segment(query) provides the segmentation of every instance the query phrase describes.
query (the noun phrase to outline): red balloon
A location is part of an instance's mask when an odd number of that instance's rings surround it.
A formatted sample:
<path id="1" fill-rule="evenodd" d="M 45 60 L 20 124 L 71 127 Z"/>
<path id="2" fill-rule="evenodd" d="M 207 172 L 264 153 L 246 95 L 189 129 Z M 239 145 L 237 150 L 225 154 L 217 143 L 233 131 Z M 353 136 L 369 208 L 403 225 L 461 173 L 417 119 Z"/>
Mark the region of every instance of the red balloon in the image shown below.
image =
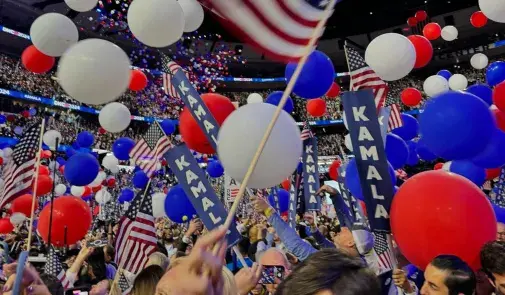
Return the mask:
<path id="1" fill-rule="evenodd" d="M 30 194 L 24 194 L 13 201 L 10 208 L 12 213 L 21 213 L 28 217 L 32 216 L 31 215 L 32 199 L 32 195 Z M 36 200 L 34 210 L 36 211 L 38 208 L 38 203 Z"/>
<path id="2" fill-rule="evenodd" d="M 473 26 L 477 28 L 481 28 L 485 26 L 487 24 L 488 20 L 488 19 L 482 11 L 476 11 L 478 12 L 474 12 L 471 16 L 470 21 Z"/>
<path id="3" fill-rule="evenodd" d="M 61 174 L 64 174 L 65 166 L 63 165 L 58 168 L 58 169 Z"/>
<path id="4" fill-rule="evenodd" d="M 314 117 L 319 117 L 323 116 L 326 112 L 326 103 L 323 99 L 319 98 L 315 99 L 312 99 L 308 101 L 306 107 L 309 114 Z"/>
<path id="5" fill-rule="evenodd" d="M 341 165 L 341 162 L 338 160 L 334 160 L 336 161 L 333 161 L 329 168 L 329 174 L 330 178 L 336 181 L 338 178 L 338 169 Z"/>
<path id="6" fill-rule="evenodd" d="M 496 178 L 500 176 L 501 171 L 501 167 L 497 167 L 499 168 L 486 169 L 486 180 L 491 180 Z"/>
<path id="7" fill-rule="evenodd" d="M 24 50 L 22 54 L 21 59 L 23 65 L 28 71 L 39 74 L 48 72 L 54 66 L 55 62 L 55 58 L 44 54 L 37 49 L 33 44 Z"/>
<path id="8" fill-rule="evenodd" d="M 47 159 L 51 157 L 52 156 L 52 152 L 48 150 L 44 150 L 40 152 L 40 155 L 42 159 Z"/>
<path id="9" fill-rule="evenodd" d="M 498 109 L 494 109 L 492 110 L 495 118 L 497 127 L 501 130 L 505 132 L 505 112 L 503 112 Z"/>
<path id="10" fill-rule="evenodd" d="M 21 115 L 25 118 L 29 118 L 30 116 L 30 115 L 29 111 L 25 111 L 27 110 L 23 111 L 22 110 Z"/>
<path id="11" fill-rule="evenodd" d="M 499 110 L 504 111 L 505 111 L 505 82 L 502 82 L 496 86 L 495 87 L 493 91 L 493 102 Z"/>
<path id="12" fill-rule="evenodd" d="M 142 71 L 138 70 L 131 70 L 131 76 L 130 80 L 129 89 L 133 91 L 138 91 L 142 90 L 146 87 L 148 82 L 147 77 Z"/>
<path id="13" fill-rule="evenodd" d="M 368 216 L 365 202 L 361 200 L 359 200 L 359 203 L 362 209 L 365 216 Z"/>
<path id="14" fill-rule="evenodd" d="M 421 11 L 417 11 L 415 15 L 415 19 L 419 22 L 426 20 L 428 16 L 427 12 L 423 10 L 419 10 Z"/>
<path id="15" fill-rule="evenodd" d="M 436 163 L 434 166 L 434 170 L 439 170 L 443 168 L 444 163 Z"/>
<path id="16" fill-rule="evenodd" d="M 214 154 L 215 151 L 200 128 L 198 124 L 193 117 L 187 107 L 184 107 L 183 111 L 181 112 L 179 129 L 180 133 L 188 147 L 200 153 L 207 154 Z M 200 96 L 216 120 L 219 126 L 223 123 L 226 118 L 235 110 L 235 107 L 227 97 L 213 93 L 207 93 Z"/>
<path id="17" fill-rule="evenodd" d="M 417 106 L 421 101 L 422 99 L 422 95 L 420 91 L 414 88 L 407 88 L 402 91 L 401 95 L 401 99 L 402 103 L 406 105 L 406 106 L 413 107 Z"/>
<path id="18" fill-rule="evenodd" d="M 90 187 L 86 186 L 84 187 L 84 191 L 82 195 L 84 197 L 85 197 L 90 195 L 92 191 Z"/>
<path id="19" fill-rule="evenodd" d="M 338 83 L 334 82 L 333 81 L 332 85 L 326 94 L 326 96 L 330 98 L 334 98 L 338 96 L 339 96 L 340 92 L 341 92 L 341 88 Z"/>
<path id="20" fill-rule="evenodd" d="M 3 163 L 3 159 L 4 158 L 0 157 L 0 165 L 4 164 Z"/>
<path id="21" fill-rule="evenodd" d="M 401 186 L 393 199 L 390 213 L 392 233 L 402 253 L 413 264 L 423 270 L 432 259 L 441 254 L 451 254 L 459 257 L 469 264 L 473 269 L 478 269 L 480 265 L 479 253 L 485 243 L 496 239 L 496 220 L 493 209 L 485 194 L 469 180 L 457 174 L 440 170 L 422 172 L 410 178 Z"/>
<path id="22" fill-rule="evenodd" d="M 39 175 L 37 179 L 37 189 L 36 194 L 37 196 L 41 196 L 46 194 L 52 191 L 53 181 L 48 175 Z M 33 190 L 35 189 L 35 185 L 33 183 Z"/>
<path id="23" fill-rule="evenodd" d="M 407 23 L 410 27 L 414 27 L 418 24 L 418 20 L 414 17 L 409 17 L 407 21 Z"/>
<path id="24" fill-rule="evenodd" d="M 98 205 L 94 207 L 93 212 L 93 216 L 97 216 L 99 214 L 100 210 L 100 206 Z"/>
<path id="25" fill-rule="evenodd" d="M 419 35 L 410 35 L 412 36 L 408 36 L 408 38 L 411 42 L 415 48 L 416 53 L 416 57 L 415 68 L 421 68 L 427 65 L 431 60 L 433 56 L 433 49 L 432 45 L 430 41 L 424 37 Z"/>
<path id="26" fill-rule="evenodd" d="M 441 30 L 442 32 L 441 26 L 437 23 L 430 23 L 426 25 L 423 30 L 423 34 L 428 40 L 432 41 L 438 39 L 441 35 Z"/>
<path id="27" fill-rule="evenodd" d="M 44 165 L 40 165 L 39 168 L 39 175 L 49 175 L 50 172 L 48 167 Z"/>
<path id="28" fill-rule="evenodd" d="M 290 190 L 291 184 L 290 179 L 285 179 L 281 184 L 283 188 L 284 189 L 288 191 Z"/>
<path id="29" fill-rule="evenodd" d="M 110 188 L 114 187 L 116 183 L 116 179 L 112 177 L 108 179 L 107 182 L 107 186 Z"/>
<path id="30" fill-rule="evenodd" d="M 0 234 L 7 234 L 11 233 L 14 229 L 14 226 L 11 224 L 10 219 L 11 218 L 1 218 L 0 221 Z"/>
<path id="31" fill-rule="evenodd" d="M 95 193 L 101 190 L 103 188 L 101 187 L 103 186 L 99 185 L 95 187 L 93 187 L 90 189 L 94 192 L 92 193 Z"/>
<path id="32" fill-rule="evenodd" d="M 98 132 L 99 130 L 99 134 L 105 134 L 106 132 L 106 131 L 103 127 L 99 127 Z"/>
<path id="33" fill-rule="evenodd" d="M 51 236 L 52 245 L 60 247 L 66 245 L 70 245 L 74 244 L 83 238 L 89 230 L 92 219 L 89 206 L 81 199 L 73 196 L 61 196 L 54 200 L 53 218 Z M 46 206 L 41 211 L 38 224 L 38 230 L 44 241 L 47 243 L 48 238 L 49 226 L 50 206 Z M 66 228 L 66 244 L 65 241 L 65 226 Z"/>
<path id="34" fill-rule="evenodd" d="M 12 122 L 17 118 L 13 115 L 7 115 L 7 121 Z"/>

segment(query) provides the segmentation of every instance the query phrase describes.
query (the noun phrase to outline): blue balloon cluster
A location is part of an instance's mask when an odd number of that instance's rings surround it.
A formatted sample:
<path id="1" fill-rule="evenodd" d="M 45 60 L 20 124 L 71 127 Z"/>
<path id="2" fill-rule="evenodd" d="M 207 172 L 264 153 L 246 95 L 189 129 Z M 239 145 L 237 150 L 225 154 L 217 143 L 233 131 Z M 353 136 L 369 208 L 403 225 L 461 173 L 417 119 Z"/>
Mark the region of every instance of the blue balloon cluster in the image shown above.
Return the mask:
<path id="1" fill-rule="evenodd" d="M 443 77 L 447 80 L 449 80 L 452 75 L 453 74 L 449 71 L 444 69 L 440 71 L 436 74 Z"/>
<path id="2" fill-rule="evenodd" d="M 124 188 L 121 192 L 118 198 L 119 203 L 130 202 L 133 200 L 135 194 L 133 190 L 129 188 Z"/>
<path id="3" fill-rule="evenodd" d="M 174 133 L 176 130 L 176 122 L 175 120 L 165 119 L 160 124 L 161 127 L 165 133 L 165 134 L 169 135 Z"/>
<path id="4" fill-rule="evenodd" d="M 279 208 L 280 214 L 289 210 L 289 196 L 290 198 L 289 192 L 283 189 L 278 189 L 276 188 L 277 193 L 277 197 Z M 272 192 L 268 197 L 269 204 L 274 208 L 276 208 L 275 200 L 275 196 Z"/>
<path id="5" fill-rule="evenodd" d="M 417 143 L 416 150 L 416 152 L 420 158 L 421 159 L 425 161 L 432 161 L 438 158 L 437 157 L 437 156 L 429 150 L 425 143 L 424 144 L 424 139 L 421 137 Z"/>
<path id="6" fill-rule="evenodd" d="M 270 93 L 266 99 L 265 102 L 276 106 L 279 104 L 282 97 L 283 93 L 282 91 L 276 91 L 271 93 Z M 294 105 L 293 101 L 291 97 L 288 97 L 283 109 L 288 113 L 292 113 L 294 109 Z"/>
<path id="7" fill-rule="evenodd" d="M 416 137 L 417 137 L 419 130 L 419 124 L 417 120 L 413 116 L 406 114 L 401 114 L 401 115 L 403 122 L 403 126 L 396 128 L 391 131 L 392 133 L 397 135 L 406 141 L 411 140 Z"/>
<path id="8" fill-rule="evenodd" d="M 333 64 L 331 60 L 327 55 L 320 51 L 314 50 L 309 56 L 300 74 L 294 87 L 293 92 L 299 96 L 307 99 L 318 98 L 324 96 L 330 88 L 334 80 L 335 72 Z M 290 81 L 297 66 L 297 63 L 290 63 L 286 66 L 285 73 L 286 81 Z"/>
<path id="9" fill-rule="evenodd" d="M 136 172 L 135 171 L 132 181 L 135 187 L 139 189 L 143 189 L 147 186 L 149 179 L 145 172 L 142 170 L 140 170 Z"/>
<path id="10" fill-rule="evenodd" d="M 485 168 L 496 168 L 505 165 L 505 154 L 504 150 L 505 146 L 505 133 L 499 129 L 495 129 L 494 133 L 488 143 L 483 150 L 474 157 L 470 159 L 474 164 L 480 167 Z"/>
<path id="11" fill-rule="evenodd" d="M 408 147 L 406 143 L 403 139 L 398 136 L 394 134 L 387 134 L 386 139 L 386 143 L 385 150 L 387 158 L 390 163 L 394 169 L 399 169 L 403 167 L 407 162 L 409 156 L 409 152 Z"/>
<path id="12" fill-rule="evenodd" d="M 114 142 L 112 147 L 112 151 L 115 157 L 119 160 L 129 160 L 129 153 L 134 146 L 136 142 L 132 139 L 127 137 L 121 137 Z"/>
<path id="13" fill-rule="evenodd" d="M 466 92 L 470 93 L 480 98 L 490 106 L 494 103 L 492 98 L 493 94 L 493 90 L 487 85 L 483 84 L 476 84 L 471 86 L 466 89 Z"/>
<path id="14" fill-rule="evenodd" d="M 82 131 L 84 132 L 80 132 L 77 136 L 77 143 L 79 147 L 88 148 L 89 148 L 93 145 L 94 141 L 94 137 L 93 134 L 87 131 Z"/>
<path id="15" fill-rule="evenodd" d="M 88 153 L 83 153 L 79 152 L 69 158 L 65 165 L 64 174 L 65 177 L 70 184 L 76 186 L 85 186 L 93 182 L 97 176 L 100 170 L 100 166 L 97 159 L 92 155 Z"/>
<path id="16" fill-rule="evenodd" d="M 7 120 L 6 116 L 2 115 L 0 115 L 0 124 L 4 124 Z"/>
<path id="17" fill-rule="evenodd" d="M 209 163 L 206 170 L 210 177 L 216 178 L 221 177 L 224 173 L 224 169 L 220 161 L 213 161 Z"/>
<path id="18" fill-rule="evenodd" d="M 477 166 L 470 161 L 466 160 L 455 160 L 450 163 L 449 170 L 454 173 L 458 174 L 466 178 L 472 182 L 479 187 L 483 185 L 486 179 L 486 174 L 485 169 Z"/>
<path id="19" fill-rule="evenodd" d="M 196 211 L 193 206 L 183 189 L 180 185 L 176 185 L 170 189 L 165 200 L 164 206 L 166 215 L 173 221 L 178 223 L 182 223 L 188 221 L 192 219 L 193 215 L 196 215 Z M 186 221 L 184 217 L 187 217 Z"/>
<path id="20" fill-rule="evenodd" d="M 487 67 L 486 74 L 486 76 L 487 84 L 492 87 L 493 87 L 499 84 L 504 81 L 505 81 L 505 62 L 501 61 L 497 61 L 492 63 Z"/>
<path id="21" fill-rule="evenodd" d="M 417 143 L 413 141 L 408 141 L 407 143 L 409 154 L 407 161 L 407 165 L 414 166 L 415 164 L 416 166 L 419 161 L 419 157 L 416 151 L 417 147 Z"/>
<path id="22" fill-rule="evenodd" d="M 364 199 L 357 167 L 356 161 L 353 157 L 349 162 L 346 168 L 346 172 L 345 185 L 354 196 L 360 200 L 364 200 Z M 396 184 L 396 176 L 393 168 L 389 163 L 389 172 L 392 184 L 393 188 Z"/>

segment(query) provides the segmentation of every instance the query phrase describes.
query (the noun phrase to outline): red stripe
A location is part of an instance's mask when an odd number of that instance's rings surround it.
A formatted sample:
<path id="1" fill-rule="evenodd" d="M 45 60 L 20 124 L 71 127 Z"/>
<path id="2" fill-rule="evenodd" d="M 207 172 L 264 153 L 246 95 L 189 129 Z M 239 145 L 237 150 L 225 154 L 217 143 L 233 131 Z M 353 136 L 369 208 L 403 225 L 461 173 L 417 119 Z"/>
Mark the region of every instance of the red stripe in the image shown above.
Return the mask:
<path id="1" fill-rule="evenodd" d="M 304 18 L 296 12 L 294 11 L 287 5 L 285 3 L 286 0 L 276 0 L 276 1 L 282 10 L 291 18 L 300 24 L 307 27 L 316 27 L 318 23 L 319 22 L 315 21 L 308 20 Z"/>

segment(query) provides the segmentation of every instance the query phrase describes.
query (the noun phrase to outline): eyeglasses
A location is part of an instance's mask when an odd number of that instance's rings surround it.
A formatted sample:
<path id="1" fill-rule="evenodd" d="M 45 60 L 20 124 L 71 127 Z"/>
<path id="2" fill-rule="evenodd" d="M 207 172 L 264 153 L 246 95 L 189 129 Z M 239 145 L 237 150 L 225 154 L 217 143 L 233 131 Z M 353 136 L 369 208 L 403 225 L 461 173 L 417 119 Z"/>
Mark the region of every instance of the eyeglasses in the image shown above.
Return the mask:
<path id="1" fill-rule="evenodd" d="M 505 237 L 505 232 L 497 232 L 497 236 Z"/>

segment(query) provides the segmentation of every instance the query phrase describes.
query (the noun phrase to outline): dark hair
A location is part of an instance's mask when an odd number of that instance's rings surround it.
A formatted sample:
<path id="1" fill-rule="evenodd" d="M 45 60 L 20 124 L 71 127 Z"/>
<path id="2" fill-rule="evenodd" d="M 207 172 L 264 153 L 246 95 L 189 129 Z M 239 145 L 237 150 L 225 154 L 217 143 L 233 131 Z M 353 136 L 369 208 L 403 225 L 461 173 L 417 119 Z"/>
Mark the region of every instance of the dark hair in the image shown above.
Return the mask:
<path id="1" fill-rule="evenodd" d="M 158 265 L 152 265 L 145 268 L 141 271 L 139 273 L 135 278 L 132 289 L 131 294 L 137 295 L 150 294 L 155 294 L 156 286 L 159 281 L 164 274 L 164 270 Z"/>
<path id="2" fill-rule="evenodd" d="M 247 255 L 250 245 L 251 245 L 250 242 L 249 238 L 245 238 L 245 236 L 237 245 L 239 252 L 243 255 Z"/>
<path id="3" fill-rule="evenodd" d="M 380 284 L 375 274 L 368 269 L 366 265 L 361 259 L 352 257 L 341 252 L 336 249 L 323 249 L 313 254 L 299 265 L 294 270 L 277 288 L 276 295 L 310 295 L 325 290 L 329 290 L 335 294 L 344 295 L 360 295 L 364 294 L 371 295 L 381 294 L 381 289 Z"/>
<path id="4" fill-rule="evenodd" d="M 467 263 L 462 260 L 458 257 L 453 255 L 438 255 L 430 264 L 441 270 L 449 273 L 444 283 L 448 287 L 449 291 L 449 295 L 457 295 L 461 294 L 466 295 L 473 295 L 475 291 L 476 287 L 476 278 L 474 273 Z"/>
<path id="5" fill-rule="evenodd" d="M 47 287 L 50 294 L 55 295 L 64 295 L 65 291 L 60 281 L 58 280 L 56 276 L 50 274 L 44 273 L 40 273 L 40 278 L 46 287 Z"/>
<path id="6" fill-rule="evenodd" d="M 110 245 L 106 245 L 104 249 L 107 254 L 111 259 L 111 261 L 114 261 L 115 257 L 115 251 L 114 247 L 113 247 Z"/>
<path id="7" fill-rule="evenodd" d="M 485 244 L 481 250 L 480 255 L 482 269 L 490 279 L 495 280 L 493 273 L 501 275 L 505 275 L 505 241 L 493 241 Z"/>
<path id="8" fill-rule="evenodd" d="M 87 259 L 87 261 L 89 265 L 92 269 L 95 279 L 91 282 L 96 283 L 106 279 L 106 267 L 105 263 L 104 252 L 102 248 L 95 248 L 94 250 Z"/>

